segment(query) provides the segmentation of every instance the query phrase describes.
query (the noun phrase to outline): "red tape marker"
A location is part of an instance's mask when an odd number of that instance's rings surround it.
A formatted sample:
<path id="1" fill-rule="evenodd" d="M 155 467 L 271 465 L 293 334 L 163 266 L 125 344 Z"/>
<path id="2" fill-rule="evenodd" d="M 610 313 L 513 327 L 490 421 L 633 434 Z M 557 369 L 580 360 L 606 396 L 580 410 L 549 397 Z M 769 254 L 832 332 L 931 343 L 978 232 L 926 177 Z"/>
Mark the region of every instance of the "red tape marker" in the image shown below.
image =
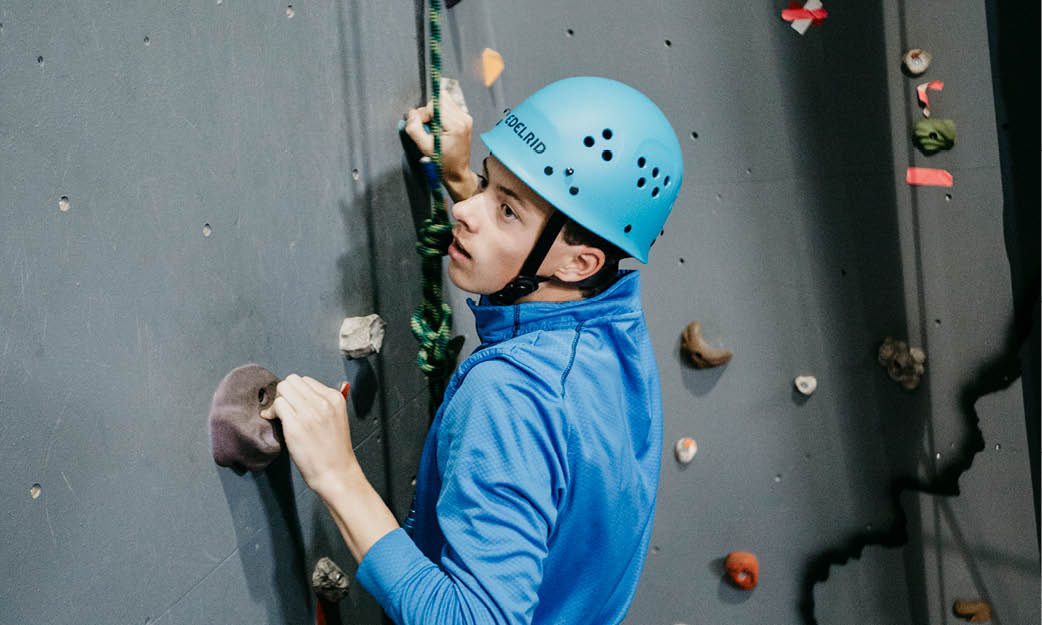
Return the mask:
<path id="1" fill-rule="evenodd" d="M 346 400 L 349 392 L 350 384 L 346 381 L 341 384 L 340 392 Z"/>
<path id="2" fill-rule="evenodd" d="M 913 167 L 909 167 L 907 171 L 906 179 L 909 184 L 929 186 L 938 186 L 953 187 L 953 177 L 951 173 L 945 170 L 937 169 Z"/>
<path id="3" fill-rule="evenodd" d="M 792 2 L 787 9 L 783 10 L 781 15 L 783 20 L 788 21 L 794 21 L 804 19 L 810 19 L 815 25 L 820 26 L 823 24 L 823 20 L 828 16 L 828 12 L 824 8 L 814 9 L 808 9 L 804 8 L 797 2 Z"/>
<path id="4" fill-rule="evenodd" d="M 928 89 L 937 90 L 943 90 L 945 84 L 941 81 L 931 81 L 933 82 L 923 83 L 917 86 L 917 92 L 919 101 L 923 108 L 924 117 L 925 116 L 929 117 L 930 114 L 929 103 L 927 92 Z"/>

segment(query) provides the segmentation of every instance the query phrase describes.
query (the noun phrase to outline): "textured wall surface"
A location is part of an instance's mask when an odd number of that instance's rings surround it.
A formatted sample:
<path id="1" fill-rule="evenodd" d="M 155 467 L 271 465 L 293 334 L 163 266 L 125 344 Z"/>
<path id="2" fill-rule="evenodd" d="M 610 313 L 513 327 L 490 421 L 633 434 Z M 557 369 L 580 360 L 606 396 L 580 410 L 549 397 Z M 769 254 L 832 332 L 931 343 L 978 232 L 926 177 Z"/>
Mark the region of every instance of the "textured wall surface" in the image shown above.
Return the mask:
<path id="1" fill-rule="evenodd" d="M 682 139 L 686 176 L 677 206 L 643 273 L 645 307 L 662 375 L 666 445 L 652 548 L 627 623 L 800 624 L 813 610 L 821 623 L 948 623 L 955 598 L 991 598 L 1001 623 L 1038 622 L 1039 555 L 1031 533 L 1030 490 L 1019 388 L 996 374 L 1012 318 L 984 14 L 981 8 L 932 1 L 832 2 L 824 25 L 801 37 L 778 17 L 783 4 L 669 1 L 636 3 L 463 0 L 445 18 L 445 74 L 460 78 L 479 132 L 538 87 L 566 75 L 599 74 L 631 83 L 659 103 Z M 259 362 L 281 376 L 297 371 L 327 382 L 353 381 L 353 442 L 370 478 L 401 518 L 407 510 L 426 423 L 426 394 L 407 320 L 419 298 L 419 262 L 413 248 L 416 208 L 395 125 L 403 112 L 424 99 L 420 2 L 194 0 L 187 3 L 133 2 L 0 5 L 0 467 L 1 474 L 0 623 L 313 623 L 313 597 L 304 581 L 315 559 L 329 554 L 351 573 L 355 567 L 326 511 L 286 461 L 259 475 L 240 476 L 212 464 L 204 422 L 220 377 L 240 363 Z M 935 116 L 955 118 L 959 133 L 955 150 L 925 159 L 909 145 L 917 80 L 900 73 L 899 55 L 913 45 L 936 54 L 928 79 L 945 80 L 944 92 L 930 92 Z M 928 487 L 948 479 L 975 451 L 978 418 L 986 446 L 958 481 L 958 498 L 907 490 L 902 496 L 910 543 L 896 550 L 872 546 L 818 584 L 811 583 L 823 555 L 888 534 L 901 524 L 890 493 L 895 479 L 909 477 Z M 928 352 L 925 384 L 912 394 L 899 389 L 874 361 L 878 344 L 887 334 L 908 339 Z M 379 312 L 389 323 L 384 352 L 359 363 L 342 360 L 335 338 L 342 317 Z M 681 363 L 679 333 L 693 319 L 701 320 L 710 343 L 736 351 L 723 368 L 697 371 Z M 739 549 L 760 556 L 760 585 L 744 593 L 723 582 L 722 558 Z M 355 586 L 340 608 L 345 623 L 379 624 L 380 607 Z M 956 176 L 953 190 L 907 187 L 907 165 L 946 168 Z M 501 52 L 507 68 L 491 89 L 479 83 L 477 61 L 485 46 Z M 694 463 L 680 468 L 668 448 L 682 435 L 699 441 Z M 475 343 L 462 292 L 451 293 L 459 330 Z M 798 374 L 817 375 L 819 391 L 805 399 L 791 388 Z M 486 154 L 475 136 L 474 166 Z"/>

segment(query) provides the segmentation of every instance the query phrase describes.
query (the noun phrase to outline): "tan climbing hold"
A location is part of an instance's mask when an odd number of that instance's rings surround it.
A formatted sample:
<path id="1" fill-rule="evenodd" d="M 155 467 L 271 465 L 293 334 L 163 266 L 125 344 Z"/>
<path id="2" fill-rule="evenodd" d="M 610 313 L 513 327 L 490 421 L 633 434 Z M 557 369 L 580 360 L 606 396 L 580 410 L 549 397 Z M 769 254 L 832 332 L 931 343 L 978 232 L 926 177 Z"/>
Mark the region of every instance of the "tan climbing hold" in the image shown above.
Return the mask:
<path id="1" fill-rule="evenodd" d="M 891 337 L 886 337 L 878 350 L 878 363 L 887 369 L 888 376 L 907 390 L 913 390 L 918 387 L 925 370 L 926 353 L 920 348 L 911 347 L 904 341 L 897 340 Z"/>
<path id="2" fill-rule="evenodd" d="M 377 313 L 362 317 L 345 318 L 339 332 L 339 347 L 346 357 L 350 359 L 361 358 L 380 351 L 385 333 L 386 323 Z"/>
<path id="3" fill-rule="evenodd" d="M 726 363 L 733 357 L 733 352 L 729 350 L 712 348 L 703 339 L 700 321 L 694 320 L 686 327 L 682 335 L 682 350 L 693 365 L 697 368 L 706 368 L 715 367 Z"/>
<path id="4" fill-rule="evenodd" d="M 502 56 L 497 52 L 489 48 L 485 48 L 481 55 L 481 63 L 483 80 L 486 87 L 490 87 L 500 76 L 504 68 L 504 62 Z"/>
<path id="5" fill-rule="evenodd" d="M 342 569 L 332 560 L 327 557 L 322 557 L 315 565 L 312 575 L 312 588 L 318 597 L 331 603 L 335 603 L 347 596 L 350 586 L 349 579 Z"/>
<path id="6" fill-rule="evenodd" d="M 956 600 L 953 606 L 953 610 L 956 615 L 966 618 L 970 622 L 986 622 L 990 621 L 991 617 L 992 608 L 989 602 L 980 600 Z"/>

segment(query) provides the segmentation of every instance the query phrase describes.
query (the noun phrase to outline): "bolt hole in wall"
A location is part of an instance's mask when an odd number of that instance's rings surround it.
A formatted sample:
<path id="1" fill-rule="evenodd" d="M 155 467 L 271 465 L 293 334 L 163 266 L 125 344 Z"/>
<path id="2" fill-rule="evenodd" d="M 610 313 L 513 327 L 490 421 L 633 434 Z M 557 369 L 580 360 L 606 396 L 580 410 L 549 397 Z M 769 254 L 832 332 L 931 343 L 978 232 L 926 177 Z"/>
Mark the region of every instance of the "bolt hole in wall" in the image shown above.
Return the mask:
<path id="1" fill-rule="evenodd" d="M 571 37 L 574 35 L 574 30 L 570 28 L 569 28 L 567 29 L 566 30 L 566 36 Z"/>
<path id="2" fill-rule="evenodd" d="M 43 55 L 39 56 L 36 58 L 38 64 L 41 65 L 43 64 L 44 60 Z"/>

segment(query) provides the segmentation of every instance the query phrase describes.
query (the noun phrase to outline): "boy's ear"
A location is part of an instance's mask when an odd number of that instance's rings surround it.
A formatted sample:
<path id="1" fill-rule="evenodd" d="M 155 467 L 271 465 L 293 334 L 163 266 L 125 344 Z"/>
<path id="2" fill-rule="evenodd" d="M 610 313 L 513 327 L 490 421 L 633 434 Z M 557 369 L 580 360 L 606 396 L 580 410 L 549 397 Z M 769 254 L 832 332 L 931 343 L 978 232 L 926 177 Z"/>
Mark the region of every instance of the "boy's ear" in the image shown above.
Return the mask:
<path id="1" fill-rule="evenodd" d="M 559 279 L 566 282 L 578 282 L 596 274 L 605 265 L 606 256 L 603 250 L 589 245 L 573 245 L 566 261 L 560 265 L 554 275 Z"/>

